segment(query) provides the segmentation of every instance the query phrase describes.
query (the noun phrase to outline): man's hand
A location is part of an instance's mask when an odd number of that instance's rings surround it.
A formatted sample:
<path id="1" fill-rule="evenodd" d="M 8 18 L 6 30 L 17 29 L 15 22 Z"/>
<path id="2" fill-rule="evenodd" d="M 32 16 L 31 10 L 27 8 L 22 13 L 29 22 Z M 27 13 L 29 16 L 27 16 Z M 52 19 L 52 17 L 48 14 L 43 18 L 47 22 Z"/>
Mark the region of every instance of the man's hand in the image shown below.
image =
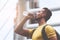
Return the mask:
<path id="1" fill-rule="evenodd" d="M 30 13 L 27 14 L 29 15 L 25 16 L 29 19 L 35 18 L 34 17 L 34 15 Z"/>

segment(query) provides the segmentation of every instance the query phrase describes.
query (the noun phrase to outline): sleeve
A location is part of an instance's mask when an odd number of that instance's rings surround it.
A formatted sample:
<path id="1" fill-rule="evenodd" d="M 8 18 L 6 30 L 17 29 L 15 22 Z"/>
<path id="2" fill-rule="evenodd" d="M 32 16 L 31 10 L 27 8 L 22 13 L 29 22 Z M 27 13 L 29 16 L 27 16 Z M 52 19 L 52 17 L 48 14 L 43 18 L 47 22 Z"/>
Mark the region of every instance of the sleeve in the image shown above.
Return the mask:
<path id="1" fill-rule="evenodd" d="M 29 37 L 26 38 L 31 38 L 33 33 L 33 30 L 35 29 L 28 29 L 29 31 Z"/>
<path id="2" fill-rule="evenodd" d="M 27 29 L 29 30 L 29 34 L 32 34 L 34 29 Z"/>
<path id="3" fill-rule="evenodd" d="M 49 38 L 57 36 L 56 35 L 54 28 L 50 26 L 47 26 L 45 29 L 46 33 L 48 37 Z"/>

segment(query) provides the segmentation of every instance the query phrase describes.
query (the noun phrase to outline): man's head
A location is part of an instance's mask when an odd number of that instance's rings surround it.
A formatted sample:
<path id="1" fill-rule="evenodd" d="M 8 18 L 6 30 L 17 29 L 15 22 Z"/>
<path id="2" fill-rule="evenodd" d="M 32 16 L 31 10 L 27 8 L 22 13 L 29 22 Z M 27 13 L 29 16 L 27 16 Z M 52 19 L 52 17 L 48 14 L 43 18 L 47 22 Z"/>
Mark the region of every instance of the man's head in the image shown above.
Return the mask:
<path id="1" fill-rule="evenodd" d="M 47 8 L 43 8 L 38 12 L 37 13 L 36 18 L 39 19 L 44 18 L 46 22 L 52 15 L 52 12 Z"/>

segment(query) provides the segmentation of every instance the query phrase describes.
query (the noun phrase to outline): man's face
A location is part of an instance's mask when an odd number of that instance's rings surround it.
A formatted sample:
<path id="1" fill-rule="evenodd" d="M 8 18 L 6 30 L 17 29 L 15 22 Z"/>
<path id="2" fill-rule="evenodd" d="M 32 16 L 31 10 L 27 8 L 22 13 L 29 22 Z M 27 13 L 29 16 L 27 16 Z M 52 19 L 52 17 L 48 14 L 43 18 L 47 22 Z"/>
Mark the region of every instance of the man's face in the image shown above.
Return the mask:
<path id="1" fill-rule="evenodd" d="M 44 17 L 46 15 L 45 12 L 46 14 L 45 9 L 42 9 L 36 13 L 36 19 L 38 19 Z"/>

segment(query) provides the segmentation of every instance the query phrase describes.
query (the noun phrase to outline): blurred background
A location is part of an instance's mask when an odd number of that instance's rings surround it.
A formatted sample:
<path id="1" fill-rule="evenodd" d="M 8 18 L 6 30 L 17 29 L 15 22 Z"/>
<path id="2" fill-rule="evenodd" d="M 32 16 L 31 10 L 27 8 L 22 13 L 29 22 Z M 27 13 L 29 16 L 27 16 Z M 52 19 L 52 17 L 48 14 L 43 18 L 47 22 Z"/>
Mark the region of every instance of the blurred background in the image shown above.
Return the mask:
<path id="1" fill-rule="evenodd" d="M 14 34 L 14 30 L 15 26 L 19 23 L 17 22 L 21 22 L 19 21 L 24 17 L 23 12 L 31 9 L 32 10 L 37 8 L 41 8 L 45 7 L 49 8 L 52 12 L 52 16 L 47 23 L 51 25 L 56 29 L 59 34 L 60 34 L 59 30 L 60 32 L 60 0 L 42 0 L 44 1 L 40 0 L 0 0 L 0 6 L 1 4 L 0 9 L 0 40 L 32 40 L 30 39 L 29 39 L 20 35 L 19 35 L 15 33 Z M 28 23 L 31 22 L 29 20 L 25 23 L 24 27 L 27 28 L 35 28 L 39 25 L 36 23 L 31 23 L 33 24 Z"/>
<path id="2" fill-rule="evenodd" d="M 19 0 L 0 0 L 0 40 L 13 40 L 14 36 L 13 38 L 14 32 L 14 19 L 16 12 L 16 5 L 18 1 Z"/>

